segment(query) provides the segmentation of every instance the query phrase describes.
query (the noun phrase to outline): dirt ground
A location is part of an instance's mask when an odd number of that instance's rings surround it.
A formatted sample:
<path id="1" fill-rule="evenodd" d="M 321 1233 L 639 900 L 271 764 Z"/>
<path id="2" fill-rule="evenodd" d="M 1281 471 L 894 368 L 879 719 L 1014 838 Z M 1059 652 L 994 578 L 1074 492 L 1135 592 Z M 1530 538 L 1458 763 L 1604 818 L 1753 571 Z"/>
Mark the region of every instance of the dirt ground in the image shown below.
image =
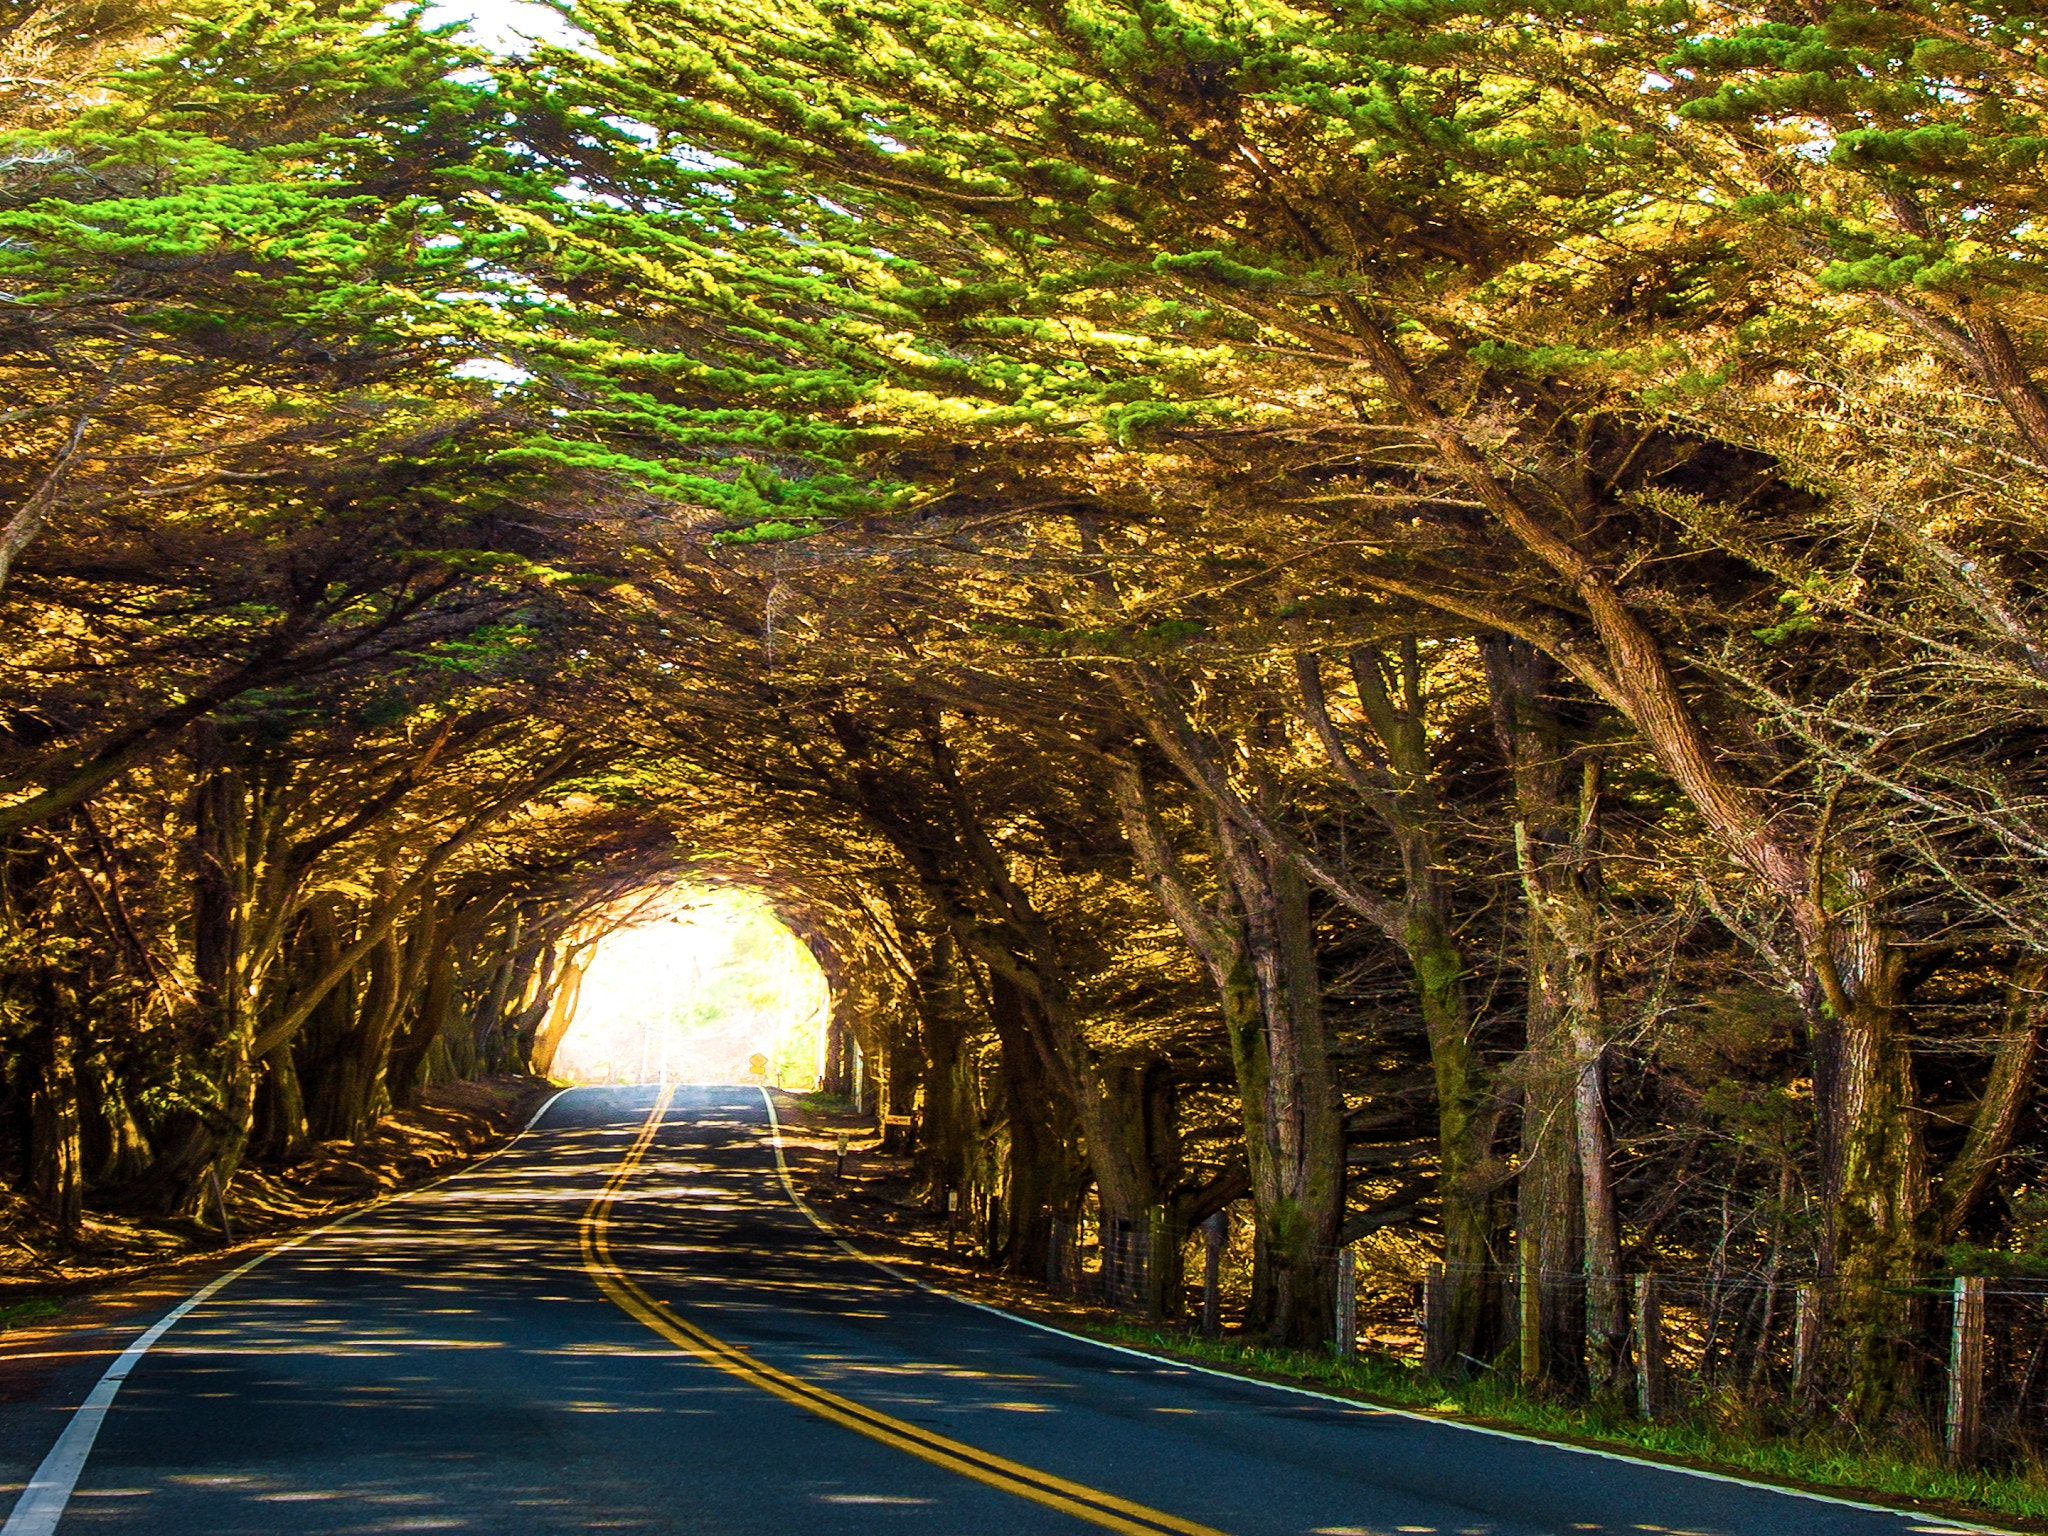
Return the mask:
<path id="1" fill-rule="evenodd" d="M 917 1197 L 912 1159 L 883 1154 L 871 1119 L 854 1115 L 825 1097 L 776 1091 L 775 1098 L 791 1175 L 806 1201 L 864 1249 L 931 1284 L 1048 1321 L 1070 1325 L 1080 1319 L 1131 1322 L 1131 1317 L 1060 1293 L 1036 1279 L 1000 1273 L 989 1263 L 975 1236 L 962 1227 L 949 1250 L 945 1214 Z M 1365 1349 L 1391 1357 L 1419 1358 L 1422 1338 L 1415 1319 L 1409 1270 L 1420 1268 L 1407 1253 L 1371 1254 L 1360 1267 L 1360 1342 Z M 1248 1215 L 1234 1221 L 1224 1269 L 1220 1311 L 1225 1335 L 1237 1334 L 1248 1299 L 1251 1233 Z M 1181 1315 L 1160 1325 L 1169 1331 L 1192 1328 L 1200 1308 L 1200 1251 L 1192 1245 L 1184 1258 L 1187 1282 Z M 844 1174 L 835 1172 L 837 1137 L 844 1132 L 850 1139 Z M 1385 1264 L 1384 1270 L 1371 1267 L 1375 1257 Z"/>
<path id="2" fill-rule="evenodd" d="M 912 1159 L 883 1153 L 871 1117 L 857 1116 L 822 1096 L 774 1091 L 784 1154 L 794 1184 L 807 1203 L 863 1250 L 932 1285 L 1023 1314 L 1069 1325 L 1080 1319 L 1114 1320 L 1113 1311 L 1054 1293 L 1046 1284 L 997 1271 L 965 1224 L 949 1239 L 945 1212 L 918 1198 Z M 837 1140 L 842 1133 L 849 1138 L 843 1173 L 837 1159 Z"/>

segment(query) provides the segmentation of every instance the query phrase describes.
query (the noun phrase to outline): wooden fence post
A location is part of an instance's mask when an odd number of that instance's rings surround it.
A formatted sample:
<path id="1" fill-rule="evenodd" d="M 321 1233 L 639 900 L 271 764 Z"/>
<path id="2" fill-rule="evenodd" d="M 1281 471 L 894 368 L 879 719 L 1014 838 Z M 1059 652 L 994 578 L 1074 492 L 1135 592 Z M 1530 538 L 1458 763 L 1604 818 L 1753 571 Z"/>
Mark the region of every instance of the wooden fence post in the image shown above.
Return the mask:
<path id="1" fill-rule="evenodd" d="M 1543 1373 L 1540 1251 L 1533 1243 L 1519 1242 L 1518 1249 L 1519 1368 L 1521 1380 L 1525 1388 L 1534 1388 L 1540 1381 Z"/>
<path id="2" fill-rule="evenodd" d="M 1820 1287 L 1813 1284 L 1801 1284 L 1796 1290 L 1793 1378 L 1793 1392 L 1796 1403 L 1804 1407 L 1815 1391 L 1821 1336 L 1822 1312 Z"/>
<path id="3" fill-rule="evenodd" d="M 1946 1428 L 1947 1453 L 1952 1463 L 1965 1466 L 1975 1463 L 1979 1453 L 1984 1358 L 1985 1292 L 1983 1277 L 1957 1277 L 1954 1281 L 1952 1343 L 1948 1385 Z"/>
<path id="4" fill-rule="evenodd" d="M 215 1167 L 209 1166 L 207 1176 L 213 1201 L 225 1244 L 232 1245 L 234 1241 L 234 1233 L 225 1203 L 224 1190 Z"/>
<path id="5" fill-rule="evenodd" d="M 949 1254 L 954 1251 L 956 1242 L 958 1221 L 958 1189 L 948 1188 L 947 1193 L 947 1250 Z"/>
<path id="6" fill-rule="evenodd" d="M 1204 1337 L 1214 1339 L 1220 1335 L 1220 1263 L 1225 1240 L 1226 1215 L 1219 1210 L 1203 1223 L 1204 1253 L 1201 1330 Z"/>
<path id="7" fill-rule="evenodd" d="M 1422 1290 L 1423 1311 L 1424 1369 L 1429 1374 L 1442 1374 L 1449 1365 L 1449 1350 L 1446 1283 L 1444 1264 L 1432 1261 L 1427 1267 Z"/>
<path id="8" fill-rule="evenodd" d="M 1355 1351 L 1357 1311 L 1356 1260 L 1354 1250 L 1346 1245 L 1337 1255 L 1336 1285 L 1335 1352 L 1340 1359 L 1350 1359 Z"/>
<path id="9" fill-rule="evenodd" d="M 1500 1345 L 1503 1352 L 1519 1357 L 1520 1321 L 1518 1276 L 1513 1266 L 1503 1266 L 1497 1278 L 1501 1316 L 1501 1336 Z"/>
<path id="10" fill-rule="evenodd" d="M 1637 1392 L 1639 1413 L 1644 1418 L 1653 1420 L 1662 1416 L 1666 1409 L 1665 1392 L 1666 1380 L 1661 1303 L 1656 1274 L 1650 1273 L 1635 1277 L 1634 1309 Z"/>
<path id="11" fill-rule="evenodd" d="M 1070 1240 L 1067 1221 L 1059 1215 L 1050 1216 L 1050 1228 L 1046 1272 L 1047 1286 L 1056 1292 L 1064 1289 L 1067 1278 L 1067 1251 Z"/>
<path id="12" fill-rule="evenodd" d="M 844 1131 L 839 1131 L 836 1138 L 836 1153 L 835 1178 L 843 1178 L 849 1141 L 848 1133 Z"/>
<path id="13" fill-rule="evenodd" d="M 1158 1321 L 1167 1315 L 1172 1299 L 1166 1294 L 1169 1271 L 1176 1267 L 1168 1262 L 1173 1256 L 1173 1235 L 1168 1212 L 1164 1205 L 1156 1205 L 1148 1209 L 1145 1240 L 1143 1286 L 1145 1311 L 1149 1320 Z"/>

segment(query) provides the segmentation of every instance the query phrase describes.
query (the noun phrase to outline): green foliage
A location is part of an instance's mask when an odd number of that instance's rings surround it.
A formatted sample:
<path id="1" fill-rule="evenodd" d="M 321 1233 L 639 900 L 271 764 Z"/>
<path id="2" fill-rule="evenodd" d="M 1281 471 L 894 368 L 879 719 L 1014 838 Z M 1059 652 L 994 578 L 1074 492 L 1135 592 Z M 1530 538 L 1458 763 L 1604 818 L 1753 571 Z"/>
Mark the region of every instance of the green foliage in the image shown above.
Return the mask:
<path id="1" fill-rule="evenodd" d="M 57 1298 L 46 1296 L 31 1296 L 0 1306 L 0 1331 L 28 1325 L 59 1314 L 62 1310 L 62 1304 Z"/>
<path id="2" fill-rule="evenodd" d="M 1947 1266 L 1951 1274 L 2030 1279 L 2048 1278 L 2048 1198 L 2037 1189 L 2023 1187 L 2007 1193 L 2008 1229 L 2000 1246 L 1988 1246 L 1967 1242 L 1951 1243 L 1946 1252 Z"/>
<path id="3" fill-rule="evenodd" d="M 1787 639 L 1816 630 L 1821 626 L 1821 619 L 1813 610 L 1813 605 L 1805 593 L 1786 593 L 1778 599 L 1781 609 L 1785 610 L 1785 616 L 1775 624 L 1753 630 L 1753 635 L 1766 646 L 1776 645 Z"/>
<path id="4" fill-rule="evenodd" d="M 46 513 L 4 588 L 12 696 L 0 717 L 4 1026 L 29 1076 L 71 997 L 152 1145 L 253 1135 L 258 1041 L 327 1092 L 390 959 L 356 961 L 318 1016 L 280 1023 L 323 954 L 397 910 L 405 975 L 458 924 L 463 952 L 434 1004 L 458 1022 L 395 1070 L 469 1070 L 458 1051 L 530 1046 L 549 1010 L 536 956 L 562 961 L 639 881 L 757 880 L 812 918 L 893 1049 L 956 1034 L 961 1126 L 987 1186 L 1025 1079 L 984 1019 L 1006 977 L 1057 1035 L 1046 1188 L 1117 1171 L 1071 1124 L 1093 1070 L 1184 1082 L 1163 1201 L 1243 1167 L 1252 1123 L 1303 1074 L 1232 1069 L 1218 996 L 1241 1042 L 1263 1031 L 1253 875 L 1302 898 L 1307 934 L 1285 957 L 1352 1122 L 1358 1195 L 1416 1214 L 1404 1242 L 1438 1242 L 1472 1190 L 1509 1191 L 1539 1040 L 1534 849 L 1595 915 L 1569 937 L 1592 980 L 1635 1242 L 1800 1268 L 1822 1212 L 1818 1051 L 1840 1018 L 1819 961 L 1866 938 L 1911 997 L 1872 1007 L 1911 1058 L 1888 1123 L 1957 1139 L 2006 1025 L 1996 981 L 2048 935 L 2039 868 L 2041 426 L 2027 412 L 2045 332 L 2034 18 L 1836 5 L 1786 20 L 1662 0 L 1551 11 L 1377 0 L 1317 12 L 1254 0 L 1111 0 L 1060 13 L 1002 0 L 583 0 L 590 46 L 491 60 L 423 17 L 353 0 L 209 2 L 80 87 L 75 111 L 0 109 L 0 496 Z M 788 952 L 729 967 L 731 1004 L 639 1022 L 704 1037 L 759 1001 Z M 2016 1203 L 1956 1263 L 2032 1274 L 2038 1213 Z M 227 962 L 194 935 L 215 896 L 263 916 L 271 948 Z M 1498 674 L 1520 645 L 1538 671 L 1534 758 L 1517 757 Z M 1389 726 L 1362 670 L 1401 641 L 1417 674 L 1412 712 Z M 1166 854 L 1138 879 L 1127 769 L 1158 792 Z M 1268 1240 L 1316 1241 L 1307 1200 L 1260 1188 Z M 1599 763 L 1602 815 L 1575 822 L 1572 777 Z M 1324 658 L 1329 720 L 1310 720 L 1308 658 Z M 1654 1437 L 1592 1415 L 1573 1432 Z"/>

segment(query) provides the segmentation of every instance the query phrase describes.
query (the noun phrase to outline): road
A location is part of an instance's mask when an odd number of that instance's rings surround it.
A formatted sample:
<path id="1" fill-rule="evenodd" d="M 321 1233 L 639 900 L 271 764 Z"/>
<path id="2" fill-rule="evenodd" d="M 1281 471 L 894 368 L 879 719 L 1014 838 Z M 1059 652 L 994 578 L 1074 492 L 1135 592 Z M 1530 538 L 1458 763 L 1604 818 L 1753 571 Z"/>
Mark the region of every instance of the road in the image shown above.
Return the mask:
<path id="1" fill-rule="evenodd" d="M 871 1536 L 1031 1536 L 1109 1530 L 1201 1536 L 1500 1536 L 1661 1532 L 1729 1536 L 1893 1536 L 1957 1528 L 1236 1382 L 1120 1354 L 921 1291 L 837 1247 L 793 1204 L 778 1173 L 761 1094 L 747 1088 L 572 1090 L 499 1157 L 276 1255 L 191 1311 L 134 1365 L 105 1419 L 57 1529 L 176 1536 L 463 1531 L 500 1536 L 594 1531 L 749 1536 L 834 1529 Z"/>

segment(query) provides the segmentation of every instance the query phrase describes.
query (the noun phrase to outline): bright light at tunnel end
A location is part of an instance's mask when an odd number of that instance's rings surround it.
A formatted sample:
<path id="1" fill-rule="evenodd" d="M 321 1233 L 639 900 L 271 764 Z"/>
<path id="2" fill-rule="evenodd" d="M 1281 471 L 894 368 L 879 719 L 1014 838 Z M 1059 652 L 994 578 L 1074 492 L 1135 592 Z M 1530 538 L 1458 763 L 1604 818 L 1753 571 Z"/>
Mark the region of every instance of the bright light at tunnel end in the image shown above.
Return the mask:
<path id="1" fill-rule="evenodd" d="M 551 1076 L 574 1083 L 667 1082 L 724 1083 L 763 1082 L 800 1091 L 815 1087 L 830 1001 L 828 984 L 807 947 L 778 920 L 767 902 L 755 893 L 715 887 L 636 907 L 635 920 L 598 941 L 589 957 L 566 1031 L 548 1069 Z"/>

